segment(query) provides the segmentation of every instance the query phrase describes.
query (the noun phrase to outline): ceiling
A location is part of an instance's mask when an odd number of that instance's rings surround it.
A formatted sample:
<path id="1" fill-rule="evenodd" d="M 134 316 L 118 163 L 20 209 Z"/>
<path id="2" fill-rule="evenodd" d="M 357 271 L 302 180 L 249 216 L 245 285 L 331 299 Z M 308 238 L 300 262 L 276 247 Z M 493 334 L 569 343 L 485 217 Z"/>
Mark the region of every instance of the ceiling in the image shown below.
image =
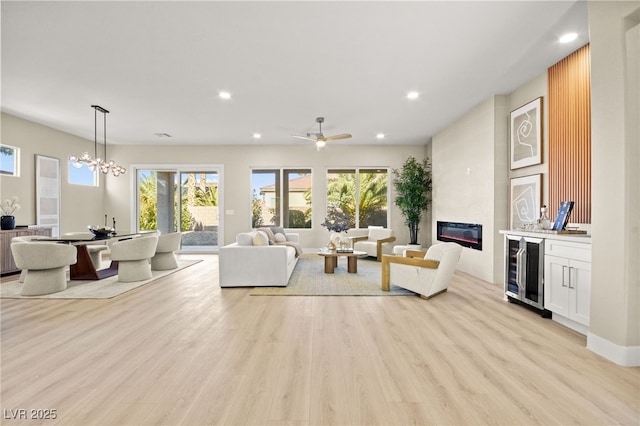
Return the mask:
<path id="1" fill-rule="evenodd" d="M 112 2 L 82 1 L 59 2 L 1 1 L 1 111 L 92 140 L 94 136 L 94 103 L 107 109 L 107 139 L 109 144 L 188 145 L 241 144 L 313 144 L 290 137 L 294 133 L 317 132 L 316 116 L 324 116 L 323 134 L 351 133 L 354 137 L 336 144 L 427 144 L 432 136 L 491 95 L 509 93 L 588 42 L 587 5 L 582 1 L 516 1 L 308 2 L 126 1 Z M 578 40 L 561 45 L 557 37 L 566 32 L 577 32 Z M 415 100 L 405 98 L 408 91 L 417 91 L 421 96 Z M 220 90 L 232 93 L 229 101 L 218 98 Z M 377 132 L 386 134 L 383 140 L 376 139 Z M 251 136 L 257 132 L 263 136 L 258 141 Z"/>

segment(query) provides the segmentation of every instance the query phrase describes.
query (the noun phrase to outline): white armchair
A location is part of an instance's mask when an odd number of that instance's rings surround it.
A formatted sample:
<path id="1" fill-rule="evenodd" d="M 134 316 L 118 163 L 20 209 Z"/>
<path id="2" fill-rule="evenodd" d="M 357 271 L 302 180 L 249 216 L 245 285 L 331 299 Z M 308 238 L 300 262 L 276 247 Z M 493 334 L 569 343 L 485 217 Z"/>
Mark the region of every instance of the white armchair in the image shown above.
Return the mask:
<path id="1" fill-rule="evenodd" d="M 396 240 L 392 230 L 377 226 L 369 226 L 367 236 L 357 237 L 352 237 L 353 249 L 357 251 L 362 251 L 366 252 L 368 256 L 376 257 L 377 261 L 380 262 L 383 254 L 392 254 L 393 248 L 392 242 Z"/>
<path id="2" fill-rule="evenodd" d="M 154 256 L 158 240 L 158 236 L 153 236 L 149 236 L 118 241 L 111 245 L 111 256 L 112 262 L 118 262 L 118 281 L 125 282 L 141 281 L 152 277 L 150 258 Z"/>
<path id="3" fill-rule="evenodd" d="M 43 295 L 61 291 L 67 288 L 66 269 L 77 261 L 77 250 L 75 246 L 55 243 L 40 243 L 16 242 L 11 244 L 11 250 L 17 267 L 29 271 L 24 278 L 21 294 L 27 296 Z"/>
<path id="4" fill-rule="evenodd" d="M 167 270 L 176 269 L 178 266 L 177 260 L 175 255 L 175 251 L 179 250 L 181 241 L 182 233 L 180 232 L 172 232 L 174 233 L 163 234 L 158 237 L 158 242 L 156 247 L 155 254 L 151 259 L 151 270 Z"/>
<path id="5" fill-rule="evenodd" d="M 11 238 L 11 243 L 26 242 L 31 242 L 35 240 L 51 240 L 55 239 L 52 237 L 37 235 L 26 235 L 24 236 L 19 236 Z M 28 270 L 23 268 L 20 275 L 19 280 L 20 284 L 24 282 Z"/>
<path id="6" fill-rule="evenodd" d="M 407 250 L 406 257 L 384 255 L 382 261 L 382 291 L 389 291 L 391 285 L 393 285 L 407 289 L 419 294 L 423 298 L 428 299 L 440 293 L 447 291 L 448 287 L 461 255 L 462 247 L 455 243 L 444 243 L 431 246 L 427 252 Z"/>
<path id="7" fill-rule="evenodd" d="M 92 262 L 96 270 L 102 268 L 102 252 L 108 250 L 108 248 L 105 241 L 95 240 L 98 241 L 94 244 L 87 244 L 86 249 L 90 256 Z M 74 238 L 92 240 L 95 236 L 90 232 L 70 232 L 62 234 L 63 238 L 69 237 L 70 238 Z"/>

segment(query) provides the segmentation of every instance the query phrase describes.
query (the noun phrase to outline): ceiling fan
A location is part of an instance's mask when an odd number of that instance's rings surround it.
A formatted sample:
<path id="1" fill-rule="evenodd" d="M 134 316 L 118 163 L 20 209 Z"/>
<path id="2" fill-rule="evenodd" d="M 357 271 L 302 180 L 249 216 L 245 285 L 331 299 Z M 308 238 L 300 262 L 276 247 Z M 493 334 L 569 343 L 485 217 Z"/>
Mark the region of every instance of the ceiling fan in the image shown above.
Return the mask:
<path id="1" fill-rule="evenodd" d="M 307 140 L 315 142 L 318 149 L 319 150 L 325 146 L 327 141 L 341 140 L 350 138 L 353 136 L 350 134 L 342 134 L 330 136 L 325 136 L 322 132 L 322 124 L 324 121 L 324 117 L 317 117 L 316 121 L 319 125 L 319 133 L 306 133 L 306 135 L 291 135 L 296 138 Z"/>

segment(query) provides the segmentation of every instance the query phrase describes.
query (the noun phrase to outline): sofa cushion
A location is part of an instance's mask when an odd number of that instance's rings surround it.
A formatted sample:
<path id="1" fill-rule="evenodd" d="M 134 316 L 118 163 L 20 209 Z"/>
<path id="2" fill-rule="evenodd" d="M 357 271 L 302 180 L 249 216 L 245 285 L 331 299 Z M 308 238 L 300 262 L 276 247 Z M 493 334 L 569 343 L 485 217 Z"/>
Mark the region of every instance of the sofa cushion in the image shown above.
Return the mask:
<path id="1" fill-rule="evenodd" d="M 253 233 L 238 233 L 236 237 L 236 241 L 238 245 L 243 246 L 252 246 L 253 244 Z"/>
<path id="2" fill-rule="evenodd" d="M 287 241 L 287 239 L 285 235 L 281 233 L 278 233 L 274 235 L 275 242 L 283 242 Z"/>
<path id="3" fill-rule="evenodd" d="M 269 245 L 269 241 L 268 237 L 266 233 L 262 231 L 256 231 L 253 236 L 253 245 L 256 246 L 267 246 Z"/>

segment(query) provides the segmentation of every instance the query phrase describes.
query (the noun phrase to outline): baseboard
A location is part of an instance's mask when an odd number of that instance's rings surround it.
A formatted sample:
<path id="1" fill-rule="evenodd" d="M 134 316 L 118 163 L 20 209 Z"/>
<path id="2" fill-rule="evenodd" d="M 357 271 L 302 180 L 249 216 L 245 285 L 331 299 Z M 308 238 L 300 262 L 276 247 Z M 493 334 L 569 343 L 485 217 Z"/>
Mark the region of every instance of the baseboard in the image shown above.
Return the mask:
<path id="1" fill-rule="evenodd" d="M 635 346 L 627 347 L 618 345 L 589 332 L 587 335 L 587 349 L 621 366 L 628 367 L 636 367 L 640 366 L 640 346 Z"/>
<path id="2" fill-rule="evenodd" d="M 553 313 L 552 316 L 553 321 L 557 322 L 562 325 L 575 331 L 581 334 L 586 336 L 588 333 L 588 327 L 584 325 L 563 316 Z"/>

